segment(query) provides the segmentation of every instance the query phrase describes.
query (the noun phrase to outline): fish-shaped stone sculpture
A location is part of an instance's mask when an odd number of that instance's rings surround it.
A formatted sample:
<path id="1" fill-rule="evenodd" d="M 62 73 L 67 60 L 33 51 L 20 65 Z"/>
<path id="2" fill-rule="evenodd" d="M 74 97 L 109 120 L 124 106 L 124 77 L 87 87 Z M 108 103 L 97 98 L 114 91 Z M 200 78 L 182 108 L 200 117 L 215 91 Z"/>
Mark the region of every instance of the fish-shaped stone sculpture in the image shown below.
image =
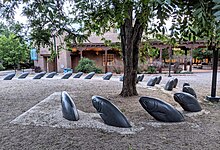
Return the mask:
<path id="1" fill-rule="evenodd" d="M 61 78 L 62 79 L 67 79 L 73 74 L 70 72 L 68 72 L 64 74 Z"/>
<path id="2" fill-rule="evenodd" d="M 93 105 L 96 109 L 98 113 L 99 113 L 105 124 L 112 126 L 126 128 L 130 128 L 131 126 L 127 119 L 119 109 L 112 103 L 108 100 L 100 96 L 93 96 L 92 99 L 92 103 Z"/>
<path id="3" fill-rule="evenodd" d="M 61 94 L 61 99 L 62 113 L 64 118 L 71 121 L 78 121 L 79 119 L 79 115 L 78 111 L 74 102 L 70 96 L 66 91 L 63 91 Z"/>
<path id="4" fill-rule="evenodd" d="M 184 92 L 188 93 L 192 95 L 196 98 L 197 98 L 197 96 L 193 88 L 189 86 L 184 86 L 182 90 Z"/>
<path id="5" fill-rule="evenodd" d="M 110 79 L 112 76 L 113 75 L 112 72 L 108 72 L 103 76 L 103 80 L 110 80 Z"/>
<path id="6" fill-rule="evenodd" d="M 15 73 L 10 73 L 6 75 L 7 76 L 2 79 L 4 80 L 11 80 L 15 75 Z"/>
<path id="7" fill-rule="evenodd" d="M 173 88 L 177 88 L 176 87 L 178 83 L 178 79 L 176 78 L 174 78 L 173 81 L 174 81 L 173 86 Z"/>
<path id="8" fill-rule="evenodd" d="M 157 79 L 156 84 L 159 84 L 161 82 L 162 78 L 162 76 L 157 76 Z"/>
<path id="9" fill-rule="evenodd" d="M 175 80 L 172 79 L 168 80 L 164 88 L 165 90 L 172 91 L 174 86 L 173 87 L 174 83 L 174 81 Z"/>
<path id="10" fill-rule="evenodd" d="M 45 77 L 48 78 L 52 78 L 58 73 L 55 72 L 51 72 Z"/>
<path id="11" fill-rule="evenodd" d="M 32 78 L 35 79 L 40 79 L 47 73 L 45 72 L 41 72 L 37 74 Z"/>
<path id="12" fill-rule="evenodd" d="M 157 81 L 157 77 L 153 77 L 149 79 L 147 83 L 147 86 L 155 86 L 155 85 Z"/>
<path id="13" fill-rule="evenodd" d="M 175 93 L 174 96 L 174 100 L 180 104 L 182 108 L 186 111 L 193 112 L 198 112 L 202 110 L 202 109 L 199 103 L 195 97 L 188 93 L 182 92 L 177 92 L 179 93 Z"/>
<path id="14" fill-rule="evenodd" d="M 95 72 L 91 72 L 83 79 L 91 79 L 95 74 Z"/>
<path id="15" fill-rule="evenodd" d="M 83 74 L 83 72 L 79 72 L 77 73 L 72 77 L 75 78 L 80 78 Z"/>
<path id="16" fill-rule="evenodd" d="M 139 100 L 140 103 L 145 110 L 152 116 L 157 120 L 159 121 L 166 122 L 181 122 L 185 120 L 182 114 L 171 105 L 159 99 L 147 96 L 145 97 L 141 97 Z"/>
<path id="17" fill-rule="evenodd" d="M 23 72 L 18 78 L 18 79 L 22 79 L 26 78 L 29 74 L 29 72 Z"/>

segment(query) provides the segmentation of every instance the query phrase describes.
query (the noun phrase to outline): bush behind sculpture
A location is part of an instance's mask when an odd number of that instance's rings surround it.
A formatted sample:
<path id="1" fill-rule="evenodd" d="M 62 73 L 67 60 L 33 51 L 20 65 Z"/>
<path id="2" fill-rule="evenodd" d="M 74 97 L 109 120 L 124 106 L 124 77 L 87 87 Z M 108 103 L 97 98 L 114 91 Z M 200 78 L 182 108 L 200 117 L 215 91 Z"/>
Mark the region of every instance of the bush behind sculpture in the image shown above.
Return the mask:
<path id="1" fill-rule="evenodd" d="M 102 73 L 102 70 L 99 68 L 95 66 L 95 62 L 87 58 L 82 58 L 79 62 L 78 66 L 76 67 L 76 71 L 78 72 L 82 72 L 86 73 L 93 72 L 93 71 L 97 73 Z"/>
<path id="2" fill-rule="evenodd" d="M 5 68 L 2 64 L 1 62 L 0 64 L 0 71 L 5 70 Z"/>

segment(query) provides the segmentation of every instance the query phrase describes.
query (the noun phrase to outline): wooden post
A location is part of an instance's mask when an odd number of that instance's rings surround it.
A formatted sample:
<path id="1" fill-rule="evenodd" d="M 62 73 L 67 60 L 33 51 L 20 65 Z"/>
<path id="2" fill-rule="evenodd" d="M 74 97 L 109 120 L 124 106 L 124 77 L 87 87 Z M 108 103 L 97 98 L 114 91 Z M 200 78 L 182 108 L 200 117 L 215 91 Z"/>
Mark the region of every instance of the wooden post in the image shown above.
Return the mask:
<path id="1" fill-rule="evenodd" d="M 170 46 L 169 49 L 169 73 L 168 77 L 172 77 L 171 74 L 171 64 L 172 50 L 172 46 Z"/>
<path id="2" fill-rule="evenodd" d="M 159 67 L 161 67 L 159 69 L 159 73 L 162 73 L 162 50 L 164 49 L 160 48 L 160 63 L 161 63 Z"/>
<path id="3" fill-rule="evenodd" d="M 193 59 L 192 52 L 194 47 L 192 43 L 192 45 L 190 49 L 190 65 L 189 72 L 192 72 L 192 57 Z"/>
<path id="4" fill-rule="evenodd" d="M 107 60 L 107 50 L 105 48 L 105 73 L 109 72 L 108 71 Z"/>
<path id="5" fill-rule="evenodd" d="M 184 52 L 185 50 L 184 63 L 184 71 L 188 70 L 187 69 L 187 49 L 185 47 Z"/>

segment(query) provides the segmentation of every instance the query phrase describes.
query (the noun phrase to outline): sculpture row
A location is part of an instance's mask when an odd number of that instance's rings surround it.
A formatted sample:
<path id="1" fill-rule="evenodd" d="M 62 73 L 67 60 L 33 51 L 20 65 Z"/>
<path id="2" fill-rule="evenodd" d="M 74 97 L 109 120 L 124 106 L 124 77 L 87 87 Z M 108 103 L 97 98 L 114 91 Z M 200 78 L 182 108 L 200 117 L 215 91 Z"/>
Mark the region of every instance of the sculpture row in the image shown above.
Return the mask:
<path id="1" fill-rule="evenodd" d="M 35 79 L 41 79 L 44 75 L 45 77 L 46 72 L 41 72 L 37 74 L 32 78 Z M 7 76 L 2 79 L 4 80 L 10 80 L 14 77 L 15 77 L 16 74 L 15 73 L 11 73 L 7 75 L 5 75 Z M 103 80 L 108 80 L 112 77 L 112 73 L 111 72 L 108 72 L 103 76 Z M 18 79 L 25 79 L 28 75 L 29 73 L 27 72 L 22 73 L 19 77 L 18 75 Z M 91 72 L 85 76 L 84 79 L 91 79 L 95 74 L 95 72 Z M 61 78 L 62 79 L 67 79 L 73 74 L 69 72 L 65 73 Z M 49 73 L 46 77 L 47 78 L 52 78 L 58 73 L 54 72 Z M 83 74 L 83 72 L 79 72 L 77 73 L 72 77 L 75 78 L 80 78 Z"/>
<path id="2" fill-rule="evenodd" d="M 181 122 L 185 120 L 184 117 L 181 112 L 180 112 L 171 105 L 168 103 L 162 100 L 155 98 L 147 96 L 143 97 L 140 97 L 139 101 L 142 107 L 153 117 L 157 120 L 159 121 L 166 122 Z M 125 128 L 129 128 L 132 126 L 131 125 L 128 120 L 122 112 L 112 103 L 108 100 L 100 96 L 93 96 L 92 99 L 92 103 L 94 107 L 100 115 L 105 124 L 112 126 Z M 61 97 L 62 113 L 64 118 L 71 121 L 77 121 L 80 119 L 78 111 L 74 102 L 70 96 L 66 91 L 62 91 Z M 197 112 L 202 110 L 201 106 L 200 105 L 195 97 L 188 93 L 183 92 L 179 92 L 174 94 L 174 99 L 185 111 L 192 112 Z"/>

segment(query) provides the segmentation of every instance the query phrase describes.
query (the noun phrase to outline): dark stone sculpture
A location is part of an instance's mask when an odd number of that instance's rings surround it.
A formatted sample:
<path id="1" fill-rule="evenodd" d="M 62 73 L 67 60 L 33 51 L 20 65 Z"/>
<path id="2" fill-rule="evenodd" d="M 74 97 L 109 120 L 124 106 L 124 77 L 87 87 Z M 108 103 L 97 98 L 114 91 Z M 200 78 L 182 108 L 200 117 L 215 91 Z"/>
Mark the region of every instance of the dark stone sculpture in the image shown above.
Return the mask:
<path id="1" fill-rule="evenodd" d="M 91 79 L 95 74 L 95 72 L 91 72 L 83 79 Z"/>
<path id="2" fill-rule="evenodd" d="M 141 75 L 137 77 L 138 82 L 142 82 L 144 78 L 144 74 Z"/>
<path id="3" fill-rule="evenodd" d="M 124 80 L 124 75 L 120 76 L 119 80 L 122 81 Z"/>
<path id="4" fill-rule="evenodd" d="M 126 128 L 130 128 L 131 126 L 127 119 L 123 114 L 116 106 L 106 99 L 100 96 L 93 96 L 92 99 L 93 106 L 94 106 L 100 115 L 103 120 L 105 124 L 113 126 Z"/>
<path id="5" fill-rule="evenodd" d="M 26 78 L 29 74 L 29 72 L 23 72 L 18 78 L 18 79 L 22 79 Z"/>
<path id="6" fill-rule="evenodd" d="M 157 76 L 157 79 L 156 84 L 159 84 L 161 82 L 162 78 L 162 76 Z"/>
<path id="7" fill-rule="evenodd" d="M 186 81 L 183 85 L 183 87 L 185 86 L 189 86 L 191 85 L 187 82 Z"/>
<path id="8" fill-rule="evenodd" d="M 164 88 L 165 90 L 172 91 L 174 86 L 172 85 L 174 85 L 174 81 L 175 80 L 172 79 L 168 80 L 168 81 L 165 86 Z"/>
<path id="9" fill-rule="evenodd" d="M 193 88 L 189 86 L 184 86 L 182 91 L 188 93 L 192 95 L 196 98 L 197 98 L 197 96 Z"/>
<path id="10" fill-rule="evenodd" d="M 58 73 L 55 72 L 51 72 L 45 77 L 48 78 L 52 78 Z"/>
<path id="11" fill-rule="evenodd" d="M 79 72 L 77 73 L 72 77 L 75 78 L 80 78 L 82 76 L 83 72 Z"/>
<path id="12" fill-rule="evenodd" d="M 177 88 L 176 87 L 178 83 L 178 79 L 176 78 L 174 78 L 173 81 L 174 81 L 173 86 L 173 88 Z"/>
<path id="13" fill-rule="evenodd" d="M 75 104 L 69 94 L 65 91 L 64 90 L 61 94 L 61 102 L 63 117 L 68 120 L 73 121 L 77 121 L 79 120 L 79 116 L 78 111 L 75 105 Z"/>
<path id="14" fill-rule="evenodd" d="M 159 121 L 166 122 L 180 122 L 184 121 L 184 118 L 182 114 L 171 105 L 159 99 L 154 98 L 150 97 L 141 97 L 139 100 L 140 103 L 145 110 L 152 116 L 157 120 Z"/>
<path id="15" fill-rule="evenodd" d="M 11 80 L 15 75 L 15 73 L 10 73 L 6 75 L 7 76 L 2 79 L 4 80 Z"/>
<path id="16" fill-rule="evenodd" d="M 73 74 L 70 72 L 68 72 L 64 74 L 61 78 L 62 79 L 67 79 Z"/>
<path id="17" fill-rule="evenodd" d="M 47 73 L 45 72 L 41 72 L 37 74 L 32 78 L 35 79 L 40 79 Z"/>
<path id="18" fill-rule="evenodd" d="M 112 76 L 113 74 L 111 72 L 107 72 L 103 77 L 103 80 L 109 80 Z"/>
<path id="19" fill-rule="evenodd" d="M 200 105 L 195 97 L 188 93 L 182 92 L 178 92 L 180 93 L 175 93 L 174 96 L 174 100 L 180 104 L 182 108 L 186 111 L 193 112 L 197 112 L 202 110 L 201 106 Z"/>
<path id="20" fill-rule="evenodd" d="M 149 79 L 147 83 L 147 86 L 155 86 L 155 85 L 157 81 L 157 77 L 153 77 Z"/>

